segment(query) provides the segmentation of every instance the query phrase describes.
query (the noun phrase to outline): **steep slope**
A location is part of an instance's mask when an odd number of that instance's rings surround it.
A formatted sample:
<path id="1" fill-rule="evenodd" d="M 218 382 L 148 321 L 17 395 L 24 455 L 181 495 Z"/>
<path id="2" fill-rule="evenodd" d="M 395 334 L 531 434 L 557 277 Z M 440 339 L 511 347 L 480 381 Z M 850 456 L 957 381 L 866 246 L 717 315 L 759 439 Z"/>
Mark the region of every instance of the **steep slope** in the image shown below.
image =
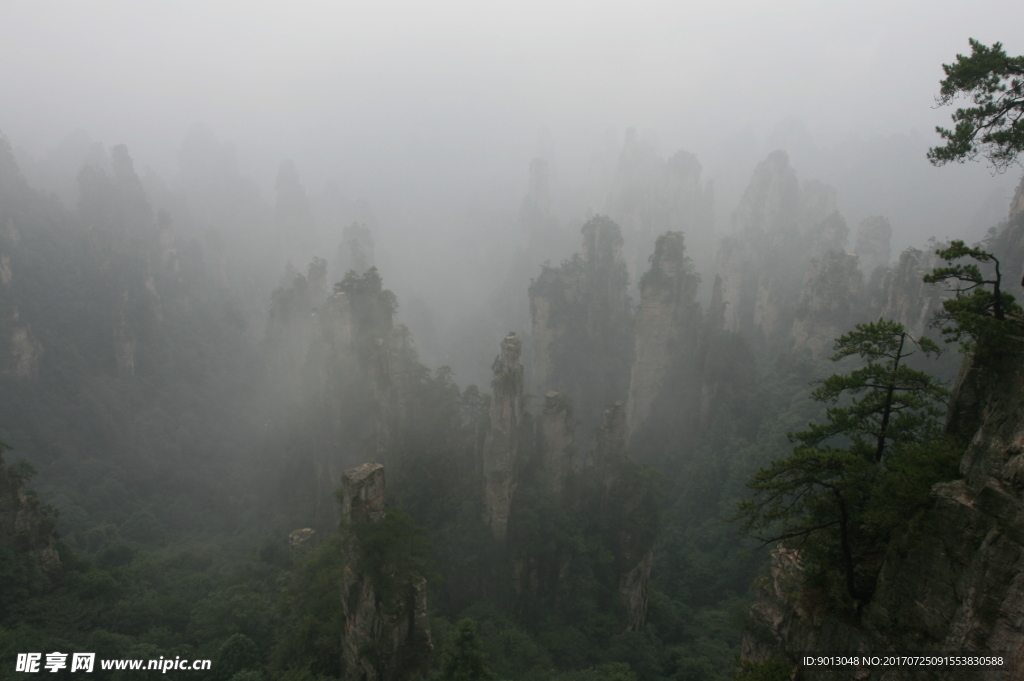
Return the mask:
<path id="1" fill-rule="evenodd" d="M 979 668 L 865 668 L 858 679 L 901 679 L 996 680 L 1018 679 L 1024 668 L 1024 533 L 1024 415 L 1024 353 L 966 360 L 950 407 L 948 429 L 969 442 L 961 463 L 962 478 L 933 486 L 931 507 L 891 540 L 881 565 L 874 596 L 861 613 L 837 607 L 803 580 L 798 551 L 778 549 L 773 554 L 770 574 L 761 582 L 744 643 L 744 657 L 750 661 L 776 657 L 788 661 L 801 681 L 846 678 L 838 671 L 802 666 L 799 658 L 808 651 L 845 653 L 884 652 L 959 655 L 1000 655 L 1008 659 L 1004 666 Z"/>
<path id="2" fill-rule="evenodd" d="M 556 268 L 545 266 L 529 288 L 532 330 L 531 394 L 539 396 L 553 390 L 571 397 L 579 418 L 590 428 L 596 424 L 605 405 L 624 398 L 628 392 L 629 370 L 632 359 L 632 314 L 628 292 L 628 274 L 622 254 L 623 240 L 619 226 L 607 217 L 596 216 L 582 227 L 583 250 Z"/>

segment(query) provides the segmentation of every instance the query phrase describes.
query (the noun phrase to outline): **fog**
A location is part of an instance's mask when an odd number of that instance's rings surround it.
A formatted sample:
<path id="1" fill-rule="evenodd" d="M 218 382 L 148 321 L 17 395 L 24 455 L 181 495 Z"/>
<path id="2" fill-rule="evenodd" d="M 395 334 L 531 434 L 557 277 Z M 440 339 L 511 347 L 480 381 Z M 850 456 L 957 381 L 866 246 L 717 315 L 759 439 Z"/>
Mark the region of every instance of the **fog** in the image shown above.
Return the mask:
<path id="1" fill-rule="evenodd" d="M 837 187 L 840 211 L 853 226 L 869 215 L 883 214 L 893 223 L 895 252 L 933 236 L 979 235 L 1002 218 L 1016 177 L 994 177 L 980 164 L 934 169 L 923 156 L 936 141 L 933 126 L 948 122 L 950 111 L 933 107 L 942 65 L 967 48 L 967 36 L 1018 48 L 1003 28 L 1024 19 L 1024 11 L 1013 2 L 945 3 L 734 2 L 706 7 L 660 3 L 534 3 L 494 6 L 474 3 L 312 3 L 286 9 L 267 3 L 68 3 L 6 3 L 0 28 L 0 128 L 24 158 L 46 159 L 73 130 L 85 131 L 92 142 L 127 145 L 140 170 L 147 167 L 173 187 L 179 178 L 178 152 L 187 131 L 200 122 L 230 147 L 240 174 L 253 178 L 269 202 L 280 160 L 293 160 L 306 191 L 317 195 L 328 182 L 348 200 L 365 200 L 376 218 L 378 249 L 389 282 L 405 300 L 411 291 L 440 293 L 429 283 L 446 272 L 473 237 L 513 229 L 531 158 L 544 157 L 551 163 L 553 202 L 567 229 L 578 229 L 587 210 L 602 212 L 625 132 L 631 127 L 665 159 L 681 149 L 694 153 L 715 186 L 715 222 L 722 233 L 755 164 L 776 148 L 786 149 L 801 180 L 817 179 Z M 35 177 L 74 204 L 78 158 L 70 158 L 60 173 Z"/>
<path id="2" fill-rule="evenodd" d="M 482 201 L 516 203 L 528 160 L 539 153 L 555 155 L 567 180 L 578 176 L 589 155 L 604 148 L 608 131 L 635 127 L 667 156 L 681 148 L 695 153 L 722 188 L 744 184 L 754 162 L 776 146 L 802 146 L 828 153 L 879 138 L 920 134 L 922 147 L 934 142 L 933 127 L 948 121 L 949 111 L 931 108 L 943 64 L 967 48 L 967 36 L 1017 49 L 1006 29 L 1024 16 L 1013 2 L 932 3 L 734 2 L 702 8 L 662 3 L 533 3 L 489 6 L 472 3 L 310 3 L 286 10 L 269 3 L 172 3 L 142 6 L 132 2 L 5 3 L 0 38 L 3 131 L 17 145 L 39 155 L 79 127 L 107 145 L 126 143 L 140 163 L 173 178 L 181 137 L 199 120 L 236 145 L 240 165 L 268 190 L 280 159 L 293 158 L 310 188 L 334 179 L 348 192 L 377 204 L 447 200 L 464 204 L 471 195 Z M 793 163 L 805 175 L 820 168 L 807 168 L 795 154 Z M 927 170 L 923 158 L 911 167 Z"/>
<path id="3" fill-rule="evenodd" d="M 443 580 L 419 563 L 391 571 L 429 584 L 437 651 L 449 650 L 460 617 L 475 617 L 501 678 L 572 681 L 576 671 L 629 662 L 623 681 L 731 678 L 754 577 L 767 559 L 727 523 L 757 469 L 794 451 L 790 435 L 826 413 L 807 387 L 835 370 L 828 358 L 834 340 L 858 323 L 891 316 L 917 338 L 951 294 L 923 285 L 938 242 L 982 240 L 1004 260 L 1007 281 L 1020 278 L 1020 217 L 1007 218 L 1022 168 L 996 174 L 981 161 L 933 167 L 925 157 L 955 109 L 935 105 L 943 70 L 973 39 L 1024 54 L 1024 4 L 1008 0 L 973 3 L 802 1 L 519 3 L 20 2 L 0 0 L 0 443 L 39 470 L 39 496 L 62 511 L 60 559 L 74 575 L 107 571 L 119 614 L 159 600 L 143 625 L 120 616 L 52 630 L 81 648 L 93 628 L 118 633 L 118 646 L 229 660 L 236 634 L 268 650 L 252 668 L 289 681 L 340 678 L 350 660 L 326 641 L 341 642 L 337 599 L 329 542 L 352 491 L 332 497 L 344 470 L 370 460 L 388 467 L 389 495 L 424 529 Z M 41 598 L 96 598 L 77 576 L 59 587 L 19 590 L 35 635 L 50 627 Z M 950 351 L 939 362 L 912 361 L 950 384 L 962 356 Z M 860 556 L 876 577 L 886 539 L 866 533 Z M 954 474 L 935 463 L 903 501 Z M 23 614 L 0 608 L 0 634 Z M 146 573 L 182 575 L 152 587 Z M 301 620 L 310 640 L 289 639 Z"/>

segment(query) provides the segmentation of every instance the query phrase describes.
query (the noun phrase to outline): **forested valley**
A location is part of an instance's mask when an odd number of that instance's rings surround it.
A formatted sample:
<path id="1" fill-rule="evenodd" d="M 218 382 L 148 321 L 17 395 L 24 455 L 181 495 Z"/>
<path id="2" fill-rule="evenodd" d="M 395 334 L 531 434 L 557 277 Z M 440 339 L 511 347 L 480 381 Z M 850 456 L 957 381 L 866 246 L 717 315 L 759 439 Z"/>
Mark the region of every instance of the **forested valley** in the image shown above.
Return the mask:
<path id="1" fill-rule="evenodd" d="M 164 670 L 166 678 L 200 681 L 454 680 L 577 681 L 704 681 L 789 679 L 797 650 L 875 649 L 914 615 L 900 583 L 941 527 L 969 526 L 979 547 L 1014 535 L 1019 491 L 1014 444 L 1001 449 L 1007 482 L 994 485 L 985 443 L 1009 443 L 1019 375 L 1017 286 L 1024 272 L 1024 183 L 1018 186 L 1006 217 L 971 247 L 955 236 L 894 252 L 893 226 L 879 214 L 848 225 L 837 188 L 799 175 L 782 149 L 760 159 L 729 215 L 716 217 L 713 187 L 693 153 L 664 156 L 630 129 L 616 149 L 615 172 L 586 210 L 561 214 L 547 160 L 530 162 L 515 225 L 450 251 L 443 283 L 414 295 L 371 206 L 329 187 L 309 192 L 295 163 L 281 161 L 271 196 L 264 194 L 209 128 L 197 124 L 183 140 L 173 181 L 144 169 L 128 148 L 69 136 L 47 160 L 33 158 L 0 139 L 0 678 L 27 678 L 14 664 L 24 653 L 95 653 L 97 659 L 212 660 L 209 670 Z M 905 645 L 940 645 L 952 614 Z M 942 506 L 977 493 L 970 522 Z M 157 673 L 96 669 L 106 679 Z M 68 666 L 44 671 L 48 678 L 78 678 Z"/>

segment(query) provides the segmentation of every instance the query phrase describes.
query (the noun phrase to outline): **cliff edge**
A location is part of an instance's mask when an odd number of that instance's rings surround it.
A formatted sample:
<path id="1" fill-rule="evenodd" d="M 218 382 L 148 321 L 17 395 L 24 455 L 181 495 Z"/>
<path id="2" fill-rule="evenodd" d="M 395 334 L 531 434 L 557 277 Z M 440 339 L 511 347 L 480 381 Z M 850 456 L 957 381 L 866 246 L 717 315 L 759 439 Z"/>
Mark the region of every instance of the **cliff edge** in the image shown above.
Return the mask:
<path id="1" fill-rule="evenodd" d="M 757 595 L 743 639 L 743 660 L 755 662 L 774 658 L 786 661 L 796 681 L 857 678 L 869 681 L 900 681 L 940 679 L 951 681 L 1005 681 L 1024 678 L 1024 352 L 985 359 L 966 358 L 949 408 L 948 429 L 968 442 L 960 467 L 961 479 L 934 485 L 929 508 L 893 537 L 882 561 L 875 594 L 861 612 L 841 612 L 803 580 L 798 552 L 779 548 L 773 552 L 769 573 L 755 586 Z M 867 652 L 1002 656 L 1008 661 L 1002 667 L 866 667 L 855 671 L 802 666 L 800 658 L 809 653 L 863 654 Z"/>

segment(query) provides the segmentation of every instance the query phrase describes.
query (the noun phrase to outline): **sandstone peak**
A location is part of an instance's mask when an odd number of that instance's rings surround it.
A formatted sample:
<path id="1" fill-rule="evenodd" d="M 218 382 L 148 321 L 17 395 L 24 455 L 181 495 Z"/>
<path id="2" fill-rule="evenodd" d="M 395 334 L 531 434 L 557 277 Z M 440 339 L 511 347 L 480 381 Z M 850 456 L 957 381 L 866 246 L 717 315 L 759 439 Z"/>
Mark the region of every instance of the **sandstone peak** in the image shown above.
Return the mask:
<path id="1" fill-rule="evenodd" d="M 341 500 L 341 518 L 340 523 L 344 525 L 369 519 L 375 521 L 383 517 L 384 509 L 385 479 L 383 465 L 376 463 L 365 463 L 358 467 L 344 471 L 342 477 Z"/>

